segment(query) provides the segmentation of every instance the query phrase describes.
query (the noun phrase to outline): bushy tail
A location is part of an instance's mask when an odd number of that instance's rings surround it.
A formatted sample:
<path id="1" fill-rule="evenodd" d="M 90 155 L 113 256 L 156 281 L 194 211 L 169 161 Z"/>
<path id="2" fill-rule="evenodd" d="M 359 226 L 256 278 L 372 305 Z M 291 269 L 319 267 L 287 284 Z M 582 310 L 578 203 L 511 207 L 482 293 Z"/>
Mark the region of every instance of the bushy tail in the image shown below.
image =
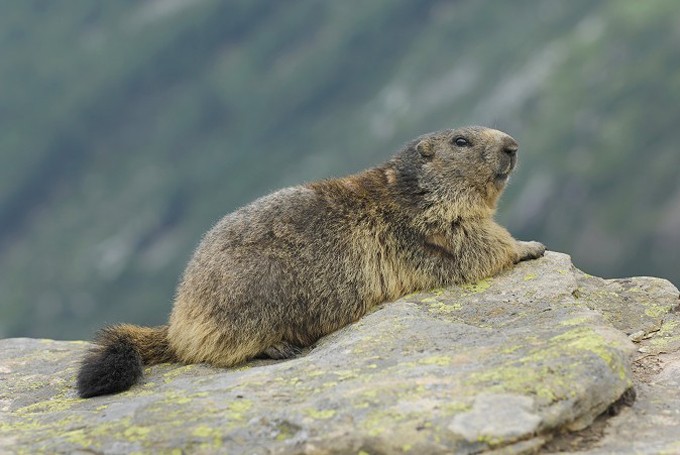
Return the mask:
<path id="1" fill-rule="evenodd" d="M 78 392 L 81 398 L 86 398 L 101 395 L 118 393 L 127 390 L 143 376 L 143 365 L 177 361 L 170 348 L 167 337 L 168 326 L 152 327 L 142 327 L 126 324 L 108 326 L 99 331 L 94 340 L 95 345 L 83 359 L 77 379 Z"/>

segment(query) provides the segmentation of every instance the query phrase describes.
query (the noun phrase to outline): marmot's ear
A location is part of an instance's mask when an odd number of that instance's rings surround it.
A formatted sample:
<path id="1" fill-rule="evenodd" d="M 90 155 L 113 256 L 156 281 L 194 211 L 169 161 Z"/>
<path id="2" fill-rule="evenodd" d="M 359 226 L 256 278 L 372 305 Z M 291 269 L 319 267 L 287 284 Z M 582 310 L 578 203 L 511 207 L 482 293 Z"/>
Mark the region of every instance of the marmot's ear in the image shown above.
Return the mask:
<path id="1" fill-rule="evenodd" d="M 426 157 L 432 157 L 434 154 L 434 148 L 432 143 L 427 139 L 422 139 L 416 146 L 416 150 L 419 152 L 421 156 Z"/>

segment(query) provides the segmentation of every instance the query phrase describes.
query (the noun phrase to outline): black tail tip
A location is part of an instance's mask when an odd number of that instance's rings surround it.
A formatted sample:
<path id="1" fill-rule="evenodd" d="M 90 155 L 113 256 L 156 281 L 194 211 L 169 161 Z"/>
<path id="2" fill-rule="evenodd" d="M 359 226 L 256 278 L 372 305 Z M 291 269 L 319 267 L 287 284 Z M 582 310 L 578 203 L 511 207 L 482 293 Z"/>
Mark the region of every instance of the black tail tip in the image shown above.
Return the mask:
<path id="1" fill-rule="evenodd" d="M 131 344 L 120 341 L 113 344 L 93 348 L 83 359 L 77 378 L 77 385 L 78 393 L 81 398 L 88 398 L 101 395 L 114 394 L 127 390 L 143 376 L 142 360 L 140 355 Z"/>

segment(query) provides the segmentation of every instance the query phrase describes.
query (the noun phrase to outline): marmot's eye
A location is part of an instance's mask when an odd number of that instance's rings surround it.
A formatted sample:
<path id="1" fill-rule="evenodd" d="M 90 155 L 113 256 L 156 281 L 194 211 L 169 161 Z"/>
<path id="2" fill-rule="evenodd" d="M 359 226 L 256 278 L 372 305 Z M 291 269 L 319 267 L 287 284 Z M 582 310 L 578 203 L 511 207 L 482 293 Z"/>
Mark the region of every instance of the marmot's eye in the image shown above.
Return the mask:
<path id="1" fill-rule="evenodd" d="M 461 137 L 458 137 L 454 139 L 454 143 L 458 146 L 460 147 L 464 147 L 469 145 L 469 143 L 465 138 Z"/>

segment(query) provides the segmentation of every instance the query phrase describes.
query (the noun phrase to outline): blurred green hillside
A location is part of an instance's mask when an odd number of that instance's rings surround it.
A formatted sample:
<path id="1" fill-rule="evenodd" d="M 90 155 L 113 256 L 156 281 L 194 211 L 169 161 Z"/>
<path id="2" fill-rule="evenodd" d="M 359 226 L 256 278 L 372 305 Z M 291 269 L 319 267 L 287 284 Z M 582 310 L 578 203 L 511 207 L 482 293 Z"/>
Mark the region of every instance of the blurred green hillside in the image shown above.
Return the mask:
<path id="1" fill-rule="evenodd" d="M 143 324 L 162 323 L 170 310 L 175 284 L 202 233 L 225 213 L 278 187 L 353 172 L 382 161 L 404 142 L 427 131 L 468 124 L 488 125 L 511 133 L 521 143 L 520 166 L 501 204 L 499 217 L 518 238 L 540 240 L 553 249 L 571 253 L 579 267 L 601 276 L 659 275 L 680 284 L 680 3 L 675 0 L 624 1 L 560 0 L 477 1 L 391 0 L 356 1 L 184 0 L 47 2 L 23 0 L 0 4 L 0 336 L 36 336 L 72 339 L 89 337 L 96 327 L 119 320 Z"/>

